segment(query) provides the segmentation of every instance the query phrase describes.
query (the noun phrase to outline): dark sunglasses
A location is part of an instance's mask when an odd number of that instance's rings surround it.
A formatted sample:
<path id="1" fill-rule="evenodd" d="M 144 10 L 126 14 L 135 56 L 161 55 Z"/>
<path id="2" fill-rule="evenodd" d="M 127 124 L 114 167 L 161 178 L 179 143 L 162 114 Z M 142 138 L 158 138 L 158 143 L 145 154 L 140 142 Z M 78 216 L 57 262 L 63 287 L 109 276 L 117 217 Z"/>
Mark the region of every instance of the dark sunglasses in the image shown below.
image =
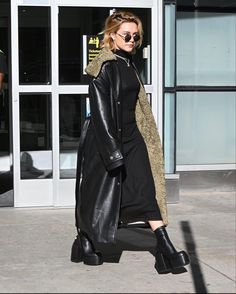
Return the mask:
<path id="1" fill-rule="evenodd" d="M 123 38 L 123 39 L 126 43 L 130 41 L 132 38 L 133 37 L 134 42 L 138 42 L 140 39 L 140 35 L 138 34 L 133 34 L 133 36 L 130 35 L 132 34 L 127 33 L 126 35 L 122 35 L 118 33 L 116 34 L 118 35 Z"/>

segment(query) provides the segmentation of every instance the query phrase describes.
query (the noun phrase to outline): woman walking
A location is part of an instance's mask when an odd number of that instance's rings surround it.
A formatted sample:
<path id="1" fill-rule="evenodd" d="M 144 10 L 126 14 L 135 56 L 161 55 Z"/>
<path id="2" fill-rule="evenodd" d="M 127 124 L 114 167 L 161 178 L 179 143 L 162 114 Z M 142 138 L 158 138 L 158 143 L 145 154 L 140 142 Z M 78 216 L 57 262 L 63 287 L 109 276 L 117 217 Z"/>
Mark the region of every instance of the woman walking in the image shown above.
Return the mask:
<path id="1" fill-rule="evenodd" d="M 76 226 L 78 230 L 78 235 L 72 246 L 71 261 L 76 262 L 82 261 L 89 265 L 99 265 L 103 263 L 102 255 L 94 247 L 94 242 L 114 243 L 116 231 L 119 225 L 124 225 L 132 222 L 141 221 L 149 224 L 157 239 L 155 267 L 159 273 L 169 272 L 176 268 L 189 264 L 189 258 L 185 251 L 177 252 L 169 238 L 165 227 L 168 225 L 167 215 L 164 171 L 162 149 L 158 132 L 152 112 L 143 86 L 132 58 L 136 48 L 141 46 L 143 35 L 142 24 L 139 18 L 131 12 L 121 11 L 114 13 L 106 19 L 104 31 L 103 47 L 99 55 L 87 66 L 86 71 L 92 78 L 89 88 L 91 115 L 85 122 L 79 143 L 76 188 Z"/>

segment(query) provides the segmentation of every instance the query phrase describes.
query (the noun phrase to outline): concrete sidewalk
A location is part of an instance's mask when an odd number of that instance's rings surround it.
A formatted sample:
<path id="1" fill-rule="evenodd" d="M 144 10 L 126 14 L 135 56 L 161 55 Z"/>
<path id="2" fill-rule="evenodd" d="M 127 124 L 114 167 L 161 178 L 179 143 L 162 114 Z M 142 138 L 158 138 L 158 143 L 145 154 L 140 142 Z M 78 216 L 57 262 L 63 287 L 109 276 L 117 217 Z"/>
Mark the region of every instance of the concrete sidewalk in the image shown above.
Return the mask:
<path id="1" fill-rule="evenodd" d="M 136 293 L 235 293 L 235 192 L 194 193 L 188 192 L 180 194 L 180 204 L 168 204 L 169 220 L 168 232 L 173 242 L 178 249 L 185 249 L 189 252 L 191 259 L 191 264 L 186 267 L 186 271 L 174 274 L 159 275 L 154 268 L 154 261 L 153 250 L 155 246 L 155 240 L 152 232 L 148 229 L 118 229 L 117 246 L 104 246 L 100 249 L 104 252 L 105 263 L 101 266 L 93 267 L 70 262 L 70 251 L 76 231 L 74 225 L 74 208 L 55 209 L 43 208 L 26 209 L 14 208 L 0 208 L 0 293 L 7 293 Z"/>

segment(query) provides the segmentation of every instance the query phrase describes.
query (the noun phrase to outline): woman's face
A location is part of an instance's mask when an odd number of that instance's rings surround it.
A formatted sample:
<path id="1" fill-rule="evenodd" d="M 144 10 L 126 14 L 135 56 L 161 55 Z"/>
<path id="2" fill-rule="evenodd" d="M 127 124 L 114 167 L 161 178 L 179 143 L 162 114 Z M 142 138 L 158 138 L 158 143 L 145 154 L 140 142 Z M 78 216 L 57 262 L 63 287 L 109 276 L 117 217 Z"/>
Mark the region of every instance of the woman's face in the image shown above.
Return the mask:
<path id="1" fill-rule="evenodd" d="M 139 35 L 138 28 L 137 24 L 133 22 L 125 22 L 123 23 L 122 23 L 119 29 L 116 33 L 112 33 L 112 35 L 111 35 L 114 41 L 115 48 L 123 50 L 129 53 L 133 51 L 137 41 L 138 38 L 139 40 Z M 129 41 L 129 36 L 131 37 Z M 135 41 L 136 39 L 136 43 Z"/>

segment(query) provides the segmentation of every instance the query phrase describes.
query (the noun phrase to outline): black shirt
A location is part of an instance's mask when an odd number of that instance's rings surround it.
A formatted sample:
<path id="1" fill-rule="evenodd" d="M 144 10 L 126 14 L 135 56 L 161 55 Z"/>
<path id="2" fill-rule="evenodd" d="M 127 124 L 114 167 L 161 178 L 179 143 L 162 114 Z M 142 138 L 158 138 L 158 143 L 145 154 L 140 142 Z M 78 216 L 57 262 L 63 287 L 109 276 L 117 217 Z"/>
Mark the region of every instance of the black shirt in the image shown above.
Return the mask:
<path id="1" fill-rule="evenodd" d="M 139 91 L 140 89 L 140 84 L 138 80 L 137 75 L 134 68 L 132 64 L 132 55 L 122 50 L 116 50 L 114 53 L 116 54 L 118 63 L 118 68 L 120 72 L 121 76 L 121 90 L 122 96 L 121 94 L 122 116 L 122 137 L 124 141 L 131 138 L 136 135 L 137 127 L 135 117 L 135 109 Z"/>

